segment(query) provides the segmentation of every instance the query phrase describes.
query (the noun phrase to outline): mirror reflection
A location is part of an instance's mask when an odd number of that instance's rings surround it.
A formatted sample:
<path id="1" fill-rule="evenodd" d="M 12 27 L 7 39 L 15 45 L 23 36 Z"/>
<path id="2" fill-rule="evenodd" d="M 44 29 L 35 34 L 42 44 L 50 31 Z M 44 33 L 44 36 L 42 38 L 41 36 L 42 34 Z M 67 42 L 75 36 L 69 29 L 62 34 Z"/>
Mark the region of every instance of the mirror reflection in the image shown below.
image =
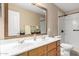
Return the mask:
<path id="1" fill-rule="evenodd" d="M 38 7 L 39 6 L 34 5 L 31 3 L 9 3 L 8 6 L 8 36 L 24 35 L 31 34 L 45 34 L 46 32 L 46 10 L 43 9 Z"/>

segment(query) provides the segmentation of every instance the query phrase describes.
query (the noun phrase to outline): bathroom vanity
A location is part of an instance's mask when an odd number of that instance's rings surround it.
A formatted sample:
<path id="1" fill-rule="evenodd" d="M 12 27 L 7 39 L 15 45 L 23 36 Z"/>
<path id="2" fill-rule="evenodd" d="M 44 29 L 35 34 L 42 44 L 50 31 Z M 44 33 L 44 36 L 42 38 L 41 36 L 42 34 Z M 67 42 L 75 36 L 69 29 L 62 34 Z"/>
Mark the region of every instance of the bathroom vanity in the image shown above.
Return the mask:
<path id="1" fill-rule="evenodd" d="M 21 43 L 19 42 L 20 39 L 23 39 L 23 38 L 18 38 L 18 40 L 15 39 L 13 39 L 17 41 L 15 42 L 12 41 L 13 43 L 11 43 L 11 41 L 7 42 L 8 44 L 2 44 L 2 45 L 0 45 L 1 49 L 0 55 L 5 55 L 5 56 L 59 56 L 60 55 L 60 38 L 52 38 L 52 37 L 48 37 L 47 39 L 36 39 L 36 40 L 32 40 L 32 39 L 31 40 L 25 40 L 22 42 Z M 25 38 L 24 38 L 25 39 Z M 4 42 L 5 43 L 5 42 Z M 10 43 L 9 43 L 10 42 Z"/>
<path id="2" fill-rule="evenodd" d="M 18 55 L 21 56 L 59 56 L 60 54 L 60 40 L 53 42 L 42 46 L 31 50 L 29 51 L 24 52 L 21 54 Z"/>

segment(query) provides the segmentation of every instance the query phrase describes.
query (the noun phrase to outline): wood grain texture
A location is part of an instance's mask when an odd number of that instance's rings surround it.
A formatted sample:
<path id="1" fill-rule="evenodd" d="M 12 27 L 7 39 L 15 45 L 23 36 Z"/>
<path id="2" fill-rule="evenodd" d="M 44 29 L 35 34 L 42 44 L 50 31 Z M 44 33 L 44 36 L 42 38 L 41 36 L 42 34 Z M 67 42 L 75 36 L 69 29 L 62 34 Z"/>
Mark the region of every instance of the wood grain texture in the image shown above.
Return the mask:
<path id="1" fill-rule="evenodd" d="M 56 42 L 55 42 L 48 44 L 48 51 L 49 51 L 56 48 Z"/>
<path id="2" fill-rule="evenodd" d="M 54 49 L 48 52 L 48 56 L 56 56 L 56 49 Z"/>
<path id="3" fill-rule="evenodd" d="M 8 3 L 4 3 L 4 11 L 3 9 L 4 13 L 4 38 L 8 36 Z"/>
<path id="4" fill-rule="evenodd" d="M 46 54 L 46 46 L 42 46 L 42 47 L 37 48 L 30 51 L 29 52 L 29 56 L 42 56 Z"/>

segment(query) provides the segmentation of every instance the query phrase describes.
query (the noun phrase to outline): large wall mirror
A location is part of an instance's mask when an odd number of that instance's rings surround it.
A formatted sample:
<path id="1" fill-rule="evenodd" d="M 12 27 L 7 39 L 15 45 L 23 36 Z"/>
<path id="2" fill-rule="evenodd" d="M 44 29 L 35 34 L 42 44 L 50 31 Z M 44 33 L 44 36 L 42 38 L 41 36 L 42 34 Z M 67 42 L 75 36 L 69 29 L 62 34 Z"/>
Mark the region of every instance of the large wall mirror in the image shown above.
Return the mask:
<path id="1" fill-rule="evenodd" d="M 6 31 L 8 31 L 6 36 L 9 37 L 16 36 L 14 37 L 18 36 L 22 36 L 36 34 L 46 34 L 47 32 L 47 19 L 46 21 L 47 10 L 46 9 L 42 7 L 37 4 L 29 3 L 9 3 L 8 6 L 8 21 L 7 25 L 8 25 L 6 29 L 8 30 Z"/>

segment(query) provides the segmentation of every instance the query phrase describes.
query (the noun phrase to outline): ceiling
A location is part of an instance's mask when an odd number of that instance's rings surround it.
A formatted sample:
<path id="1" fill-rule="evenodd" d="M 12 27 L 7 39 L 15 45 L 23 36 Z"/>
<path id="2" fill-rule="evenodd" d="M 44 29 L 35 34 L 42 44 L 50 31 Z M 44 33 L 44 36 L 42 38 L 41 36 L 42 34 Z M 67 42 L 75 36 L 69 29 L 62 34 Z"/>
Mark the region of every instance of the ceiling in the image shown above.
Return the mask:
<path id="1" fill-rule="evenodd" d="M 56 6 L 62 10 L 67 14 L 77 12 L 79 12 L 79 3 L 54 3 Z M 44 10 L 39 8 L 35 6 L 30 3 L 19 3 L 17 4 L 17 3 L 15 4 L 21 6 L 21 7 L 29 10 L 37 13 L 43 15 L 45 14 L 45 11 Z"/>
<path id="2" fill-rule="evenodd" d="M 72 12 L 73 13 L 72 11 L 76 11 L 75 12 L 79 11 L 79 3 L 54 3 L 54 4 L 66 13 L 68 12 Z M 78 10 L 77 11 L 77 9 L 78 9 Z"/>

